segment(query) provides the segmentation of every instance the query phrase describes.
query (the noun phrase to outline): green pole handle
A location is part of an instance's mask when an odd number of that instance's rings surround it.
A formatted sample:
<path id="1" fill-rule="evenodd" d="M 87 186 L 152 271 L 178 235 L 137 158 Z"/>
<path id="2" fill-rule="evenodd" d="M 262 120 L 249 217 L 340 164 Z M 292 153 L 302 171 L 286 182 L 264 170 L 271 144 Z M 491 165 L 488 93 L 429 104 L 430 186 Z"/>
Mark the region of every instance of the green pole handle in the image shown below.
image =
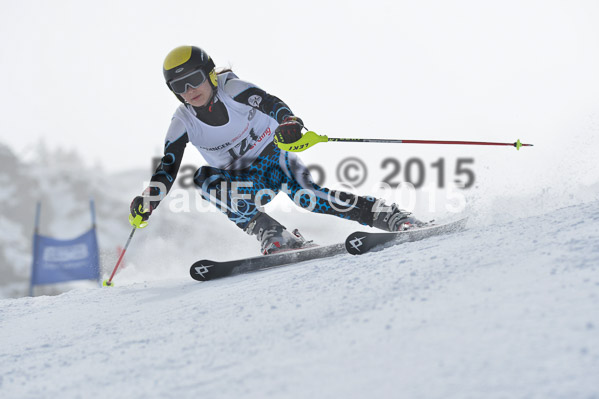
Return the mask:
<path id="1" fill-rule="evenodd" d="M 301 139 L 293 143 L 288 144 L 284 143 L 277 142 L 275 136 L 275 144 L 281 149 L 285 151 L 294 152 L 301 152 L 321 142 L 325 142 L 329 141 L 328 137 L 324 135 L 319 135 L 313 131 L 308 131 L 303 135 Z"/>

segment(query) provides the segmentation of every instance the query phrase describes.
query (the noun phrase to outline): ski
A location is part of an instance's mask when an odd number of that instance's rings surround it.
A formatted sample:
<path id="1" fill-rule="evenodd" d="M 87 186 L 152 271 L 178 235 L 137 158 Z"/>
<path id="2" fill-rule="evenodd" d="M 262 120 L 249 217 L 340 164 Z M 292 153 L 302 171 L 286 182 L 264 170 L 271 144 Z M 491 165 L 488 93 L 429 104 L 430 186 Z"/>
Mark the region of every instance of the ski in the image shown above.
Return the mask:
<path id="1" fill-rule="evenodd" d="M 196 262 L 190 267 L 190 276 L 197 281 L 205 281 L 288 265 L 310 260 L 326 258 L 346 253 L 356 255 L 368 252 L 379 246 L 387 247 L 405 242 L 422 240 L 429 237 L 464 230 L 468 218 L 464 218 L 454 222 L 417 228 L 395 233 L 377 233 L 357 232 L 350 234 L 344 243 L 325 246 L 318 246 L 288 251 L 270 255 L 266 255 L 221 262 L 204 259 Z"/>
<path id="2" fill-rule="evenodd" d="M 346 253 L 345 244 L 342 243 L 325 246 L 317 246 L 278 253 L 270 255 L 266 255 L 229 261 L 220 262 L 209 260 L 201 260 L 193 264 L 190 269 L 190 274 L 193 279 L 200 281 L 206 281 L 275 267 L 316 259 L 324 258 Z"/>
<path id="3" fill-rule="evenodd" d="M 429 237 L 460 231 L 464 230 L 468 218 L 466 217 L 455 221 L 443 224 L 435 224 L 418 228 L 415 227 L 408 230 L 397 232 L 370 233 L 366 232 L 355 232 L 349 235 L 345 242 L 346 251 L 353 255 L 360 255 L 371 251 L 377 247 L 387 247 L 407 242 L 423 240 Z"/>

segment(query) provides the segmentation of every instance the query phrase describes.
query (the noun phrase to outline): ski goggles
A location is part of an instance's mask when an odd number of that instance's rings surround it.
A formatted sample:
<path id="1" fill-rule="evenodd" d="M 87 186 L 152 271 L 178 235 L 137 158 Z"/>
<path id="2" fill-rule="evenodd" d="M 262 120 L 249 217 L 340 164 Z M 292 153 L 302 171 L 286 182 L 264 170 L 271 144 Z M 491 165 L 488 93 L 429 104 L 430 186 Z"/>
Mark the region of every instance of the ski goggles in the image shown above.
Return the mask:
<path id="1" fill-rule="evenodd" d="M 174 93 L 179 94 L 184 94 L 188 89 L 188 85 L 192 88 L 196 88 L 200 86 L 207 78 L 205 73 L 200 69 L 199 69 L 186 75 L 175 79 L 169 82 L 169 86 Z"/>

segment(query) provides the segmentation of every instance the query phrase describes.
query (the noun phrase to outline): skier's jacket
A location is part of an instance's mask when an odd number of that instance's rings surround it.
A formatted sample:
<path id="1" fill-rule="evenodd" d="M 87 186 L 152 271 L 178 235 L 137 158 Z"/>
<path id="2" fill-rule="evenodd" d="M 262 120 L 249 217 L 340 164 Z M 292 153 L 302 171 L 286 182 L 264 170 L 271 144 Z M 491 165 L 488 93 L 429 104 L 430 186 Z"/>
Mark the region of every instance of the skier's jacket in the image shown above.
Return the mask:
<path id="1" fill-rule="evenodd" d="M 250 83 L 240 80 L 232 71 L 218 75 L 218 83 L 215 95 L 206 107 L 194 107 L 189 104 L 183 104 L 178 107 L 174 114 L 165 139 L 164 156 L 152 176 L 150 193 L 154 196 L 158 195 L 162 197 L 170 191 L 179 170 L 186 145 L 190 142 L 196 147 L 209 165 L 220 169 L 237 170 L 250 166 L 268 144 L 273 141 L 275 128 L 285 119 L 293 114 L 287 105 L 279 99 Z"/>

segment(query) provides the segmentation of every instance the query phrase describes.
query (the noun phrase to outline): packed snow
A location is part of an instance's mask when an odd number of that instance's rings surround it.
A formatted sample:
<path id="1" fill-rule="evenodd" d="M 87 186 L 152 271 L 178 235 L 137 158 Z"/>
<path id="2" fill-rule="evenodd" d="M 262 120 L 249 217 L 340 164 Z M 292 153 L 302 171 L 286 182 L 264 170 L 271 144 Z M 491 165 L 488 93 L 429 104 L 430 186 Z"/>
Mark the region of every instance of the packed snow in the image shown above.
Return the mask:
<path id="1" fill-rule="evenodd" d="M 358 257 L 344 255 L 203 283 L 196 282 L 181 274 L 168 280 L 133 283 L 102 289 L 77 289 L 57 296 L 0 300 L 0 394 L 3 398 L 76 397 L 279 398 L 383 398 L 599 398 L 599 202 L 593 201 L 541 214 L 488 225 L 475 225 L 463 232 L 405 244 Z"/>

